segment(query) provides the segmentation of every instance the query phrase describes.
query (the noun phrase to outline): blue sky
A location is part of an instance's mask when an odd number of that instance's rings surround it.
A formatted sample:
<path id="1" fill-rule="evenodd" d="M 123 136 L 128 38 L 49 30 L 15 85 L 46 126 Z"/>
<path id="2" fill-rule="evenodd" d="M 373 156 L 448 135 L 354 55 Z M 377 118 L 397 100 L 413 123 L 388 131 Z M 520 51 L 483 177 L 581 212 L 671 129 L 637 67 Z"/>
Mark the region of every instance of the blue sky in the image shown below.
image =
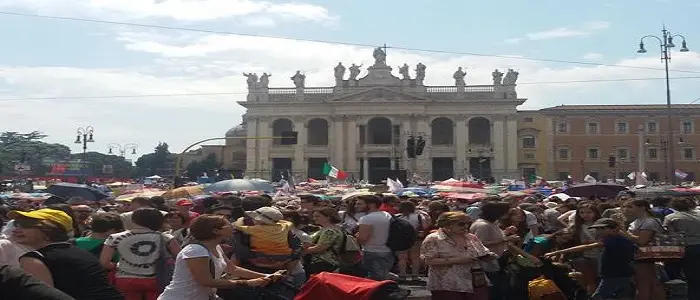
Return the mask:
<path id="1" fill-rule="evenodd" d="M 240 72 L 272 72 L 271 86 L 292 86 L 288 78 L 297 70 L 306 71 L 308 85 L 326 86 L 332 83 L 332 67 L 339 62 L 368 64 L 371 60 L 371 48 L 163 29 L 6 15 L 0 14 L 0 36 L 7 42 L 0 49 L 0 130 L 23 131 L 39 130 L 47 133 L 51 142 L 71 143 L 77 126 L 94 125 L 97 141 L 90 150 L 105 152 L 109 143 L 138 143 L 142 153 L 149 152 L 160 141 L 168 142 L 176 152 L 193 141 L 219 135 L 239 123 L 243 109 L 234 102 L 245 99 L 245 79 Z M 700 50 L 700 23 L 688 12 L 700 10 L 700 2 L 688 0 L 645 0 L 631 6 L 629 1 L 616 0 L 561 3 L 553 0 L 531 1 L 459 1 L 455 0 L 413 1 L 355 1 L 157 0 L 0 0 L 0 11 L 134 23 L 314 40 L 320 40 L 456 52 L 503 55 L 654 68 L 662 68 L 655 41 L 647 40 L 649 53 L 641 56 L 635 53 L 640 36 L 659 33 L 663 23 L 675 33 L 686 35 L 691 50 Z M 510 59 L 495 57 L 423 52 L 389 49 L 388 62 L 392 65 L 424 63 L 428 66 L 426 84 L 451 85 L 451 74 L 459 65 L 468 69 L 467 84 L 487 84 L 493 69 L 515 68 L 520 71 L 519 96 L 529 99 L 521 109 L 532 109 L 561 104 L 616 104 L 661 103 L 665 101 L 662 80 L 592 83 L 542 84 L 549 82 L 663 77 L 663 71 Z M 671 77 L 700 76 L 700 55 L 693 51 L 685 54 L 673 53 L 671 70 L 697 70 L 697 74 L 672 72 Z M 687 103 L 700 97 L 696 79 L 677 79 L 672 82 L 674 103 Z M 106 96 L 135 96 L 139 95 L 168 95 L 172 96 L 111 98 Z M 185 96 L 181 94 L 205 94 L 232 93 L 218 96 Z M 74 99 L 88 96 L 94 99 Z"/>

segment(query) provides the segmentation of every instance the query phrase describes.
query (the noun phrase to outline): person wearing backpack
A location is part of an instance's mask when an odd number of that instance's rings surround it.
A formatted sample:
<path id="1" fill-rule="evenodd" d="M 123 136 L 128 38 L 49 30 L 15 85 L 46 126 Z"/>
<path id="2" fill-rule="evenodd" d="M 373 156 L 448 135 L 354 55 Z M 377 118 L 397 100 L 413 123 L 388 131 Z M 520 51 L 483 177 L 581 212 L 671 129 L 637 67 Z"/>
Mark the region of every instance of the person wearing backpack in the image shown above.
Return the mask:
<path id="1" fill-rule="evenodd" d="M 374 280 L 388 280 L 390 277 L 390 271 L 395 261 L 392 249 L 387 246 L 387 242 L 389 238 L 390 227 L 393 219 L 392 215 L 379 209 L 382 203 L 381 199 L 374 195 L 363 195 L 358 197 L 357 206 L 357 210 L 368 214 L 359 219 L 358 231 L 356 237 L 362 248 L 364 266 L 367 272 L 367 277 Z"/>

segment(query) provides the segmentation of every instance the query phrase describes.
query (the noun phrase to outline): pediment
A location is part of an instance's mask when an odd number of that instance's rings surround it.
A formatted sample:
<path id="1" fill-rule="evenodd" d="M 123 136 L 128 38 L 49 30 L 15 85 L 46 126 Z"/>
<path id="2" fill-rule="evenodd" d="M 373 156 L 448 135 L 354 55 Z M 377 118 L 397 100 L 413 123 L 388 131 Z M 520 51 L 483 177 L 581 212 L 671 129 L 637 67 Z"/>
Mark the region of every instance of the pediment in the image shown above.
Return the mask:
<path id="1" fill-rule="evenodd" d="M 378 87 L 350 94 L 340 95 L 328 100 L 330 102 L 391 102 L 414 101 L 419 102 L 432 101 L 429 99 L 418 95 L 390 89 L 388 88 Z"/>

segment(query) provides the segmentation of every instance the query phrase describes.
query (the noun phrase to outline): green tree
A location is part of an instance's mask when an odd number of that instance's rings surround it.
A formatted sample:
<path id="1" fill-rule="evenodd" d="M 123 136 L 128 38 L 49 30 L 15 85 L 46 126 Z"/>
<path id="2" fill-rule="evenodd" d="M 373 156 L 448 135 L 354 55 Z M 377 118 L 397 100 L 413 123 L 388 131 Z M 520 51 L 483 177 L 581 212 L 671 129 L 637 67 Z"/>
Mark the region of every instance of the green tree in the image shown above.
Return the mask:
<path id="1" fill-rule="evenodd" d="M 42 162 L 47 159 L 62 160 L 70 158 L 70 148 L 64 145 L 47 143 L 40 141 L 47 136 L 38 131 L 34 131 L 29 133 L 7 132 L 0 133 L 0 174 L 7 175 L 14 173 L 14 165 L 20 163 L 27 164 L 32 168 L 31 175 L 43 175 L 48 171 L 48 167 Z"/>
<path id="2" fill-rule="evenodd" d="M 123 157 L 115 155 L 109 155 L 96 152 L 86 152 L 86 163 L 91 172 L 89 172 L 95 176 L 102 176 L 109 177 L 128 178 L 133 176 L 133 165 Z M 75 159 L 83 159 L 82 153 L 80 154 L 74 154 L 71 156 Z M 104 167 L 104 166 L 111 166 L 111 173 L 109 169 Z"/>
<path id="3" fill-rule="evenodd" d="M 177 156 L 169 152 L 169 147 L 167 143 L 159 143 L 155 148 L 153 153 L 146 154 L 138 158 L 136 162 L 137 169 L 136 174 L 138 176 L 144 176 L 159 175 L 165 177 L 173 176 L 174 163 Z"/>
<path id="4" fill-rule="evenodd" d="M 216 171 L 221 167 L 221 164 L 218 162 L 216 154 L 210 152 L 201 162 L 196 160 L 189 163 L 186 169 L 186 173 L 189 179 L 194 181 L 195 180 L 204 173 L 207 173 L 209 177 L 215 176 Z"/>

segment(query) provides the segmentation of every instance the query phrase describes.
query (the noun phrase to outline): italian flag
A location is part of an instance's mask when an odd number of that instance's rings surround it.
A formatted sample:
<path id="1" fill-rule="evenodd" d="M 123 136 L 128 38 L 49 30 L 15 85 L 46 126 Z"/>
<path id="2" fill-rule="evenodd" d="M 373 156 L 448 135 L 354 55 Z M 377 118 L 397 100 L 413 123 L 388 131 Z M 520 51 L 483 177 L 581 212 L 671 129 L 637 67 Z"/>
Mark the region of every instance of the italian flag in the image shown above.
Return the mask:
<path id="1" fill-rule="evenodd" d="M 347 173 L 343 171 L 341 171 L 327 163 L 325 163 L 323 169 L 323 174 L 329 177 L 341 180 L 347 178 Z"/>

